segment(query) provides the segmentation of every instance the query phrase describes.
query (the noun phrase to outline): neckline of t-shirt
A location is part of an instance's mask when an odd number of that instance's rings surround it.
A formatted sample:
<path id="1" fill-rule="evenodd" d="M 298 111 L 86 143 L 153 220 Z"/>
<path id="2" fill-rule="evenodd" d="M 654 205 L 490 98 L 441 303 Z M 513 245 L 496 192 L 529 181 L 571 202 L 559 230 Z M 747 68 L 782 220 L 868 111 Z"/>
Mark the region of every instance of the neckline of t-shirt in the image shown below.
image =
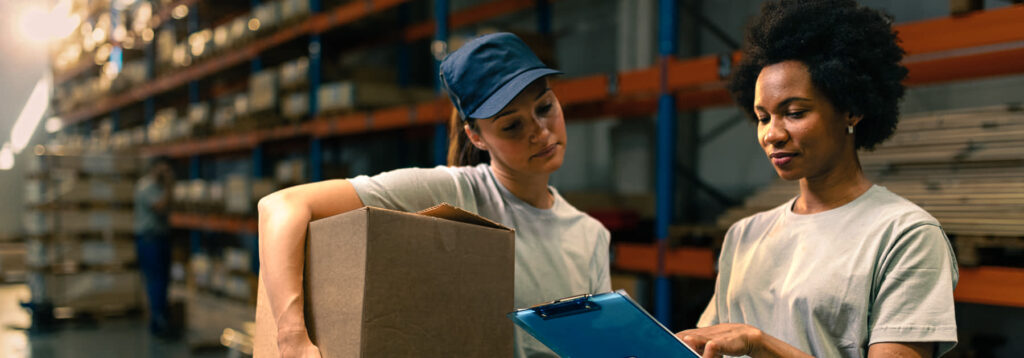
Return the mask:
<path id="1" fill-rule="evenodd" d="M 549 184 L 547 187 L 553 198 L 553 203 L 550 208 L 544 209 L 536 207 L 528 203 L 517 197 L 502 184 L 497 178 L 493 171 L 493 168 L 488 164 L 484 164 L 491 179 L 499 190 L 503 198 L 504 198 L 511 203 L 526 210 L 541 214 L 545 214 L 550 215 L 554 213 L 556 208 L 561 204 L 562 199 L 555 188 Z"/>
<path id="2" fill-rule="evenodd" d="M 815 220 L 838 215 L 842 215 L 846 212 L 859 205 L 869 197 L 875 195 L 884 188 L 876 184 L 872 184 L 872 186 L 866 191 L 853 200 L 841 206 L 821 212 L 809 214 L 799 214 L 792 211 L 792 208 L 799 197 L 799 195 L 791 199 L 783 207 L 784 215 L 793 220 Z"/>

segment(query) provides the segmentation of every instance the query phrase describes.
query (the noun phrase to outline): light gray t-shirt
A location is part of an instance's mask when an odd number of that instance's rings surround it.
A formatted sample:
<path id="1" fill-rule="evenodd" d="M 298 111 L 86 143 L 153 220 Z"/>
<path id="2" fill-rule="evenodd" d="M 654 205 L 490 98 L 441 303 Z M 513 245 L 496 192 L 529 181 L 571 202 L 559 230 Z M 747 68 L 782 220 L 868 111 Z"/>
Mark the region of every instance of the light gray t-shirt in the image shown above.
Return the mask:
<path id="1" fill-rule="evenodd" d="M 372 177 L 360 176 L 349 180 L 365 205 L 412 212 L 424 209 L 446 202 L 499 223 L 515 230 L 515 307 L 520 308 L 579 294 L 610 291 L 609 256 L 610 233 L 599 222 L 575 208 L 563 199 L 553 187 L 548 187 L 555 200 L 551 209 L 539 209 L 515 197 L 496 179 L 489 165 L 482 164 L 472 167 L 448 167 L 440 166 L 430 169 L 411 168 L 386 172 Z M 557 357 L 554 353 L 516 326 L 515 333 L 516 357 Z"/>
<path id="2" fill-rule="evenodd" d="M 957 342 L 953 292 L 958 278 L 957 265 L 949 242 L 936 219 L 916 205 L 876 184 L 855 200 L 840 207 L 820 213 L 801 215 L 791 212 L 795 198 L 778 207 L 743 219 L 732 225 L 726 236 L 719 262 L 719 273 L 714 296 L 699 321 L 698 328 L 723 323 L 748 323 L 816 357 L 865 357 L 870 344 L 882 342 L 940 342 L 935 351 L 936 357 L 949 351 Z"/>

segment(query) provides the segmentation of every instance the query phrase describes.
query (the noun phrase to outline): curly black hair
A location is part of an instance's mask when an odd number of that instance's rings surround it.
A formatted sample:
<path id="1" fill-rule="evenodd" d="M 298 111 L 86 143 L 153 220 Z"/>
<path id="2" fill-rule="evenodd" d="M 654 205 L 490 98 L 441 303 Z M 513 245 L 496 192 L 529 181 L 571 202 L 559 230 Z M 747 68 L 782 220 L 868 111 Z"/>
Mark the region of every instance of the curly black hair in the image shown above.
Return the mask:
<path id="1" fill-rule="evenodd" d="M 756 121 L 753 105 L 756 80 L 764 67 L 789 60 L 800 61 L 808 67 L 813 86 L 823 93 L 839 111 L 864 116 L 857 126 L 855 141 L 856 148 L 871 149 L 892 135 L 896 127 L 899 113 L 899 100 L 903 97 L 904 87 L 901 82 L 907 75 L 907 68 L 899 64 L 905 52 L 898 44 L 897 32 L 892 28 L 892 17 L 882 12 L 860 6 L 853 0 L 783 0 L 764 3 L 760 16 L 748 27 L 743 57 L 733 74 L 728 87 L 738 104 Z"/>

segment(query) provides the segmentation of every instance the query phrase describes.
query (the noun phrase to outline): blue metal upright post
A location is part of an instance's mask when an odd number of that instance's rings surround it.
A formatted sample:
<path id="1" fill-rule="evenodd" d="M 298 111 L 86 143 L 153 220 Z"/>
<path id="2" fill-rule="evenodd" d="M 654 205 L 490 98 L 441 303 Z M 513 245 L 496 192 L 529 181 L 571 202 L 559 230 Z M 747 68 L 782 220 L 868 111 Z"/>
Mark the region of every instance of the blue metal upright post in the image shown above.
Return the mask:
<path id="1" fill-rule="evenodd" d="M 398 83 L 400 87 L 407 87 L 410 83 L 411 71 L 411 50 L 408 42 L 402 39 L 398 46 L 398 56 L 397 60 L 398 78 Z M 398 6 L 399 28 L 402 32 L 407 28 L 411 21 L 411 12 L 409 2 L 404 2 Z"/>
<path id="2" fill-rule="evenodd" d="M 538 33 L 542 35 L 550 35 L 552 31 L 552 16 L 550 0 L 536 0 L 536 9 L 538 25 Z"/>
<path id="3" fill-rule="evenodd" d="M 188 176 L 190 180 L 199 179 L 201 170 L 199 157 L 193 154 L 189 159 L 189 167 Z M 201 232 L 197 230 L 190 230 L 190 253 L 196 253 L 201 251 Z"/>
<path id="4" fill-rule="evenodd" d="M 315 182 L 323 180 L 323 155 L 322 140 L 318 138 L 312 138 L 310 145 L 310 151 L 309 155 L 310 167 L 310 176 L 309 178 L 310 182 Z"/>
<path id="5" fill-rule="evenodd" d="M 310 38 L 308 53 L 309 62 L 308 73 L 307 72 L 309 85 L 308 98 L 308 112 L 310 117 L 315 117 L 318 113 L 319 109 L 318 104 L 318 93 L 321 82 L 322 61 L 321 38 L 319 34 L 312 34 Z"/>
<path id="6" fill-rule="evenodd" d="M 309 108 L 308 112 L 310 116 L 315 118 L 319 111 L 317 96 L 319 89 L 321 80 L 322 62 L 321 39 L 320 34 L 314 34 L 310 36 L 309 53 L 309 67 L 308 71 L 309 83 L 309 89 L 308 100 Z M 322 140 L 315 137 L 311 139 L 309 151 L 309 181 L 314 182 L 323 180 L 323 155 Z M 316 11 L 319 9 L 319 0 L 310 0 L 310 7 Z"/>
<path id="7" fill-rule="evenodd" d="M 187 31 L 189 35 L 199 31 L 199 22 L 198 5 L 193 5 L 188 14 L 187 19 Z M 187 87 L 189 104 L 195 103 L 199 101 L 199 85 L 198 81 L 188 81 Z"/>
<path id="8" fill-rule="evenodd" d="M 657 122 L 656 187 L 656 214 L 655 233 L 658 245 L 658 269 L 655 285 L 655 315 L 657 319 L 671 329 L 672 309 L 671 304 L 671 283 L 664 270 L 667 246 L 668 228 L 674 215 L 675 199 L 673 172 L 675 160 L 676 136 L 676 119 L 675 98 L 668 90 L 668 61 L 673 58 L 678 44 L 677 29 L 678 20 L 677 7 L 677 0 L 660 0 L 659 9 L 659 34 L 660 92 Z"/>
<path id="9" fill-rule="evenodd" d="M 151 41 L 151 42 L 145 45 L 144 51 L 146 71 L 146 79 L 149 81 L 155 78 L 155 43 Z M 155 114 L 155 99 L 151 96 L 147 96 L 143 102 L 143 116 L 145 128 L 147 128 L 151 124 Z M 147 137 L 146 143 L 148 143 L 148 135 Z"/>
<path id="10" fill-rule="evenodd" d="M 121 129 L 120 126 L 120 110 L 113 110 L 111 113 L 111 132 L 115 132 Z"/>
<path id="11" fill-rule="evenodd" d="M 443 53 L 437 53 L 434 55 L 440 55 L 435 59 L 434 74 L 440 74 L 440 62 L 448 51 L 447 47 L 449 34 L 449 0 L 435 0 L 435 10 L 434 14 L 436 26 L 435 39 L 435 49 L 442 49 Z M 447 161 L 448 136 L 446 123 L 435 125 L 433 156 L 435 165 L 445 165 Z M 435 77 L 435 88 L 440 91 L 442 87 L 439 77 Z"/>

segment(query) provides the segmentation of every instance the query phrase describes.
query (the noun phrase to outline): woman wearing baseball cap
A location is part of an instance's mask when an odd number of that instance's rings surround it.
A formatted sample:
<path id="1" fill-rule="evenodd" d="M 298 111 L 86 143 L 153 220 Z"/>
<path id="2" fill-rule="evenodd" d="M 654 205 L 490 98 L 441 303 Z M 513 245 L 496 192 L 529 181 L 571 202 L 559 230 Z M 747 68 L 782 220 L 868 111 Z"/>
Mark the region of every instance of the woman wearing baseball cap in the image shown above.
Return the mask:
<path id="1" fill-rule="evenodd" d="M 565 124 L 560 104 L 548 84 L 547 76 L 561 73 L 545 66 L 519 38 L 509 33 L 495 33 L 476 38 L 445 58 L 440 67 L 440 77 L 454 105 L 448 165 L 428 169 L 410 168 L 344 180 L 331 180 L 284 189 L 259 200 L 259 231 L 261 270 L 278 328 L 278 347 L 283 356 L 320 356 L 310 340 L 304 324 L 301 278 L 306 227 L 309 221 L 342 213 L 365 205 L 412 212 L 447 202 L 516 230 L 515 305 L 521 307 L 577 294 L 609 291 L 609 232 L 597 221 L 569 205 L 548 182 L 551 174 L 562 165 L 566 143 Z M 517 357 L 556 356 L 542 344 L 516 327 L 515 352 Z"/>

